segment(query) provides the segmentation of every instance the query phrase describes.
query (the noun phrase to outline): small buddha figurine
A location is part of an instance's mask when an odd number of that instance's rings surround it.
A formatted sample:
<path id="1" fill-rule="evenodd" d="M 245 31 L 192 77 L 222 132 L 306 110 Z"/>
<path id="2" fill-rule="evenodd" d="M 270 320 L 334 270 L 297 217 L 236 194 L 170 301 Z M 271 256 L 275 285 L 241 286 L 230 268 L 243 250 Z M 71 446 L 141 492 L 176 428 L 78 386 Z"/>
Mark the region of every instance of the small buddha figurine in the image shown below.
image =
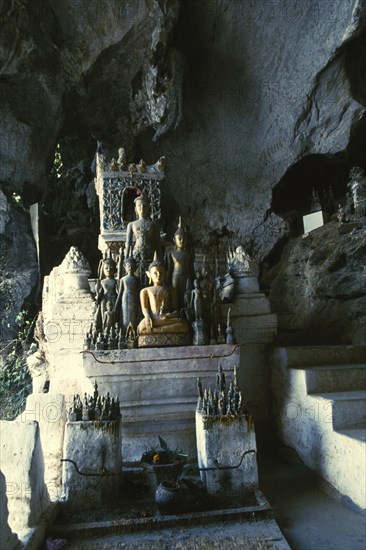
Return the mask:
<path id="1" fill-rule="evenodd" d="M 87 394 L 85 393 L 82 405 L 82 421 L 87 421 L 89 420 L 89 416 L 88 403 Z"/>
<path id="2" fill-rule="evenodd" d="M 203 305 L 202 292 L 200 286 L 200 281 L 196 278 L 194 281 L 194 288 L 191 293 L 191 307 L 194 312 L 196 321 L 198 320 L 202 320 L 203 314 Z"/>
<path id="3" fill-rule="evenodd" d="M 121 278 L 119 284 L 119 289 L 117 299 L 115 305 L 115 310 L 120 320 L 122 327 L 126 330 L 131 322 L 135 330 L 142 316 L 140 306 L 140 292 L 141 286 L 140 279 L 135 274 L 137 267 L 137 261 L 132 257 L 125 259 L 124 265 L 127 275 Z"/>
<path id="4" fill-rule="evenodd" d="M 102 266 L 104 278 L 98 281 L 96 289 L 96 298 L 98 306 L 96 317 L 97 327 L 100 331 L 103 328 L 104 316 L 106 309 L 106 305 L 108 301 L 111 301 L 113 310 L 117 296 L 117 282 L 115 278 L 116 268 L 116 264 L 112 258 L 107 258 L 103 260 Z"/>
<path id="5" fill-rule="evenodd" d="M 123 329 L 120 329 L 119 333 L 118 334 L 118 338 L 117 345 L 118 349 L 123 349 L 125 348 L 125 344 L 124 333 Z"/>
<path id="6" fill-rule="evenodd" d="M 127 349 L 132 349 L 137 346 L 136 345 L 136 336 L 135 329 L 132 323 L 129 323 L 129 324 L 126 331 L 126 340 L 125 344 Z"/>
<path id="7" fill-rule="evenodd" d="M 181 217 L 179 217 L 178 228 L 174 235 L 175 250 L 169 253 L 168 258 L 168 276 L 167 278 L 168 282 L 172 287 L 177 289 L 178 295 L 179 307 L 180 309 L 184 307 L 184 298 L 187 286 L 187 281 L 191 280 L 192 264 L 191 254 L 187 251 L 187 234 L 182 226 Z"/>
<path id="8" fill-rule="evenodd" d="M 121 170 L 125 170 L 127 169 L 127 165 L 125 149 L 123 148 L 119 148 L 118 151 L 118 155 L 117 164 L 120 169 Z"/>
<path id="9" fill-rule="evenodd" d="M 110 332 L 109 338 L 109 342 L 108 349 L 113 350 L 117 350 L 118 348 L 118 330 L 116 333 L 115 326 L 113 326 Z"/>
<path id="10" fill-rule="evenodd" d="M 160 228 L 158 223 L 150 218 L 150 203 L 149 199 L 146 195 L 142 194 L 134 200 L 136 213 L 138 219 L 128 223 L 126 235 L 126 258 L 133 256 L 136 261 L 140 264 L 140 275 L 144 286 L 145 282 L 144 277 L 144 272 L 147 268 L 153 259 L 155 250 L 159 258 L 161 257 Z"/>
<path id="11" fill-rule="evenodd" d="M 88 401 L 88 420 L 94 420 L 94 404 L 92 396 L 89 396 Z"/>
<path id="12" fill-rule="evenodd" d="M 220 416 L 224 416 L 226 413 L 226 403 L 225 392 L 223 391 L 221 391 L 219 396 L 218 407 L 218 413 Z"/>
<path id="13" fill-rule="evenodd" d="M 114 327 L 115 319 L 115 315 L 113 307 L 113 302 L 109 299 L 106 304 L 106 309 L 104 313 L 103 324 L 103 330 L 106 331 L 107 335 L 108 335 L 113 331 Z"/>
<path id="14" fill-rule="evenodd" d="M 133 174 L 137 172 L 137 168 L 135 163 L 131 163 L 128 168 L 128 169 L 132 178 Z"/>
<path id="15" fill-rule="evenodd" d="M 95 404 L 97 403 L 98 397 L 99 396 L 97 380 L 95 380 L 94 387 L 93 397 L 94 403 Z"/>
<path id="16" fill-rule="evenodd" d="M 200 286 L 202 293 L 202 302 L 203 306 L 202 311 L 202 318 L 204 323 L 205 341 L 209 342 L 210 337 L 211 317 L 211 307 L 213 299 L 214 289 L 214 284 L 210 273 L 208 264 L 204 263 L 201 268 Z"/>
<path id="17" fill-rule="evenodd" d="M 164 286 L 166 271 L 164 263 L 156 258 L 150 265 L 147 275 L 153 285 L 145 288 L 141 290 L 140 297 L 141 307 L 144 318 L 138 325 L 138 334 L 189 334 L 189 329 L 188 325 L 184 320 L 179 318 L 177 290 L 175 288 Z"/>
<path id="18" fill-rule="evenodd" d="M 229 308 L 228 311 L 227 318 L 226 337 L 226 344 L 230 344 L 231 345 L 235 343 L 234 329 L 233 328 L 231 324 L 230 316 L 231 308 Z"/>
<path id="19" fill-rule="evenodd" d="M 191 305 L 191 299 L 192 293 L 190 280 L 187 280 L 186 291 L 185 289 L 184 298 L 184 306 L 180 311 L 180 315 L 181 317 L 186 319 L 189 324 L 193 323 L 194 318 L 193 311 Z"/>
<path id="20" fill-rule="evenodd" d="M 95 349 L 98 350 L 102 350 L 106 349 L 106 347 L 104 337 L 102 332 L 98 332 L 97 341 L 96 339 Z"/>
<path id="21" fill-rule="evenodd" d="M 216 378 L 216 385 L 217 389 L 221 392 L 225 390 L 226 386 L 226 378 L 221 365 L 219 365 L 218 372 Z"/>
<path id="22" fill-rule="evenodd" d="M 218 344 L 224 344 L 226 343 L 226 339 L 225 336 L 222 331 L 221 324 L 218 324 L 217 331 L 217 340 Z"/>
<path id="23" fill-rule="evenodd" d="M 142 158 L 138 164 L 137 163 L 137 168 L 138 172 L 142 173 L 146 171 L 146 165 L 143 159 Z"/>
<path id="24" fill-rule="evenodd" d="M 80 397 L 78 393 L 75 397 L 74 395 L 74 408 L 76 421 L 80 421 L 82 418 L 82 411 L 83 405 Z"/>

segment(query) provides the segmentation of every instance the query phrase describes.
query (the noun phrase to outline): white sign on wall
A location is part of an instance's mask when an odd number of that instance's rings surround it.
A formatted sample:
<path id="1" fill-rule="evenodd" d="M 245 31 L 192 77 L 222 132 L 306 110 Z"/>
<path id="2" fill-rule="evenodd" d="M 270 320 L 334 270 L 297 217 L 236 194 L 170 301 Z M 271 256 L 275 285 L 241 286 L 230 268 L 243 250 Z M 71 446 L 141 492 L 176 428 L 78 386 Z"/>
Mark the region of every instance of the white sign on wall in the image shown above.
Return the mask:
<path id="1" fill-rule="evenodd" d="M 323 216 L 323 215 L 322 211 L 319 211 L 303 216 L 304 233 L 307 233 L 315 229 L 324 225 Z"/>

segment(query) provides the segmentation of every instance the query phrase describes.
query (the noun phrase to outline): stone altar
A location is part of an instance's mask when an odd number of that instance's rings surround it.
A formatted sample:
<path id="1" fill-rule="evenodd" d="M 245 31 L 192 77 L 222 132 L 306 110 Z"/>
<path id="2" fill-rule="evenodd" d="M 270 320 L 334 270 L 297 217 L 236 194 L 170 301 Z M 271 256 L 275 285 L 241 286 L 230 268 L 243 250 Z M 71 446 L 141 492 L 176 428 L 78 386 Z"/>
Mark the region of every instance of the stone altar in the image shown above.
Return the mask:
<path id="1" fill-rule="evenodd" d="M 221 303 L 221 316 L 226 319 L 230 308 L 230 320 L 235 333 L 236 340 L 241 346 L 240 359 L 240 368 L 238 372 L 239 385 L 244 389 L 247 403 L 250 410 L 253 414 L 256 422 L 256 433 L 258 445 L 262 442 L 267 443 L 272 436 L 270 431 L 271 419 L 270 370 L 267 358 L 267 352 L 277 333 L 277 316 L 271 313 L 269 300 L 260 290 L 258 280 L 258 266 L 244 251 L 242 247 L 237 247 L 236 251 L 230 251 L 227 257 L 228 271 L 232 274 L 235 284 L 235 298 L 233 303 Z"/>
<path id="2" fill-rule="evenodd" d="M 67 503 L 68 510 L 81 510 L 96 509 L 109 506 L 118 500 L 121 480 L 121 468 L 122 464 L 121 455 L 120 420 L 115 420 L 97 423 L 86 421 L 66 423 L 63 451 L 63 469 L 62 473 L 63 489 L 63 498 Z"/>
<path id="3" fill-rule="evenodd" d="M 198 376 L 206 385 L 215 377 L 219 364 L 227 373 L 240 364 L 240 347 L 236 345 L 217 345 L 215 346 L 191 346 L 179 348 L 156 348 L 110 351 L 84 351 L 82 355 L 84 375 L 89 381 L 90 386 L 97 379 L 101 393 L 108 392 L 119 395 L 122 418 L 122 456 L 124 462 L 139 460 L 146 448 L 154 446 L 159 435 L 169 442 L 171 448 L 179 447 L 191 458 L 196 457 L 195 412 L 197 398 L 196 391 L 196 380 Z"/>
<path id="4" fill-rule="evenodd" d="M 111 302 L 106 300 L 108 322 L 101 332 L 96 330 L 97 294 L 103 284 L 102 273 L 96 282 L 89 279 L 90 271 L 87 259 L 73 246 L 60 266 L 55 268 L 45 280 L 43 299 L 43 325 L 48 374 L 50 382 L 48 397 L 58 393 L 65 397 L 60 412 L 62 441 L 58 441 L 59 449 L 52 451 L 65 460 L 74 460 L 81 471 L 91 474 L 90 479 L 106 468 L 111 475 L 100 487 L 93 481 L 90 486 L 90 498 L 101 505 L 113 477 L 118 480 L 121 463 L 127 464 L 139 461 L 145 449 L 154 446 L 158 436 L 162 436 L 172 448 L 179 448 L 193 460 L 197 457 L 195 415 L 197 377 L 206 385 L 215 377 L 220 366 L 224 374 L 237 368 L 239 381 L 248 397 L 248 405 L 262 426 L 267 426 L 268 412 L 263 404 L 267 397 L 258 391 L 265 377 L 265 352 L 276 331 L 276 317 L 271 315 L 267 299 L 259 291 L 257 266 L 239 245 L 229 256 L 230 281 L 235 283 L 235 291 L 229 304 L 218 303 L 213 277 L 208 273 L 212 267 L 201 253 L 202 261 L 194 262 L 195 289 L 202 302 L 201 307 L 192 299 L 191 274 L 187 281 L 183 308 L 170 307 L 172 300 L 165 294 L 156 312 L 158 329 L 166 314 L 180 317 L 192 328 L 202 322 L 201 340 L 189 339 L 180 347 L 136 347 L 135 329 L 130 322 L 124 336 L 121 326 L 114 327 Z M 122 154 L 118 162 L 112 160 L 108 168 L 104 159 L 99 159 L 100 169 L 101 231 L 100 240 L 104 264 L 113 262 L 113 272 L 110 278 L 116 289 L 122 275 L 123 260 L 128 263 L 132 258 L 125 258 L 126 224 L 133 223 L 132 215 L 124 203 L 124 190 L 133 193 L 129 198 L 130 207 L 143 191 L 152 203 L 151 213 L 160 219 L 160 196 L 157 184 L 163 176 L 162 164 L 147 167 L 142 163 L 130 166 L 127 173 Z M 96 379 L 102 395 L 109 393 L 119 398 L 121 417 L 121 430 L 112 430 L 115 435 L 105 444 L 102 426 L 90 419 L 86 406 L 81 420 L 75 423 L 70 412 L 74 394 L 91 393 Z M 62 491 L 67 503 L 76 509 L 83 508 L 84 486 L 70 463 L 64 464 L 61 477 L 61 466 L 55 467 L 54 475 L 47 475 L 46 486 L 56 494 Z M 174 291 L 178 289 L 165 286 L 165 277 L 159 277 L 152 287 L 143 286 L 145 294 L 152 289 Z M 42 440 L 49 436 L 43 422 L 39 422 Z M 47 457 L 48 446 L 44 443 L 45 464 L 53 464 Z M 221 321 L 228 317 L 226 334 Z M 233 330 L 240 344 L 234 344 Z M 241 439 L 236 432 L 229 437 Z M 149 316 L 144 312 L 145 321 L 149 324 Z M 231 325 L 229 321 L 228 307 L 231 312 Z M 141 178 L 140 187 L 134 184 Z M 66 412 L 70 417 L 65 425 Z M 109 455 L 103 450 L 110 447 Z M 117 279 L 113 279 L 117 266 Z M 185 285 L 180 285 L 181 295 Z M 121 183 L 121 175 L 127 179 Z M 164 260 L 156 258 L 162 265 Z M 96 453 L 98 460 L 92 460 Z"/>

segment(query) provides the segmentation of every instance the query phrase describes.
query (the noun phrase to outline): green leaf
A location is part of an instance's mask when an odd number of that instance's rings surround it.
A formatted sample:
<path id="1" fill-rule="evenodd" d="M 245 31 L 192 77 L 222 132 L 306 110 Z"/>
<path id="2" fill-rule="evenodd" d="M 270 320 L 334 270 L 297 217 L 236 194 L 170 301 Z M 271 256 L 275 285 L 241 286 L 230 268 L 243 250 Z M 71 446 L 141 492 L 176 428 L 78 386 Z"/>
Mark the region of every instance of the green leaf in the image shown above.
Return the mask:
<path id="1" fill-rule="evenodd" d="M 165 440 L 160 436 L 158 436 L 160 446 L 165 452 L 169 452 L 170 450 Z"/>

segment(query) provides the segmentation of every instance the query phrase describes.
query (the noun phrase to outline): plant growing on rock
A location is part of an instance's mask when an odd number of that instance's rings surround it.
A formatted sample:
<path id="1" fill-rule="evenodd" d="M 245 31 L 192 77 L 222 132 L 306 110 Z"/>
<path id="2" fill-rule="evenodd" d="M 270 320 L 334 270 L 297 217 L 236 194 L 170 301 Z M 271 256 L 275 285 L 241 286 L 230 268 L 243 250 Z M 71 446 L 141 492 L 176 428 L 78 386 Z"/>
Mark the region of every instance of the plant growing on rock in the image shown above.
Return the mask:
<path id="1" fill-rule="evenodd" d="M 160 436 L 158 436 L 159 441 L 159 445 L 151 448 L 145 451 L 142 456 L 141 461 L 150 464 L 160 465 L 167 464 L 171 464 L 179 462 L 185 462 L 187 458 L 187 455 L 177 448 L 174 450 L 170 449 L 168 445 L 164 439 Z"/>
<path id="2" fill-rule="evenodd" d="M 22 310 L 16 318 L 17 327 L 17 332 L 14 339 L 2 342 L 0 349 L 0 418 L 4 420 L 12 420 L 21 413 L 24 407 L 26 398 L 32 391 L 32 383 L 26 360 L 29 350 L 33 351 L 29 343 L 33 326 L 33 322 L 30 318 L 27 310 Z"/>

